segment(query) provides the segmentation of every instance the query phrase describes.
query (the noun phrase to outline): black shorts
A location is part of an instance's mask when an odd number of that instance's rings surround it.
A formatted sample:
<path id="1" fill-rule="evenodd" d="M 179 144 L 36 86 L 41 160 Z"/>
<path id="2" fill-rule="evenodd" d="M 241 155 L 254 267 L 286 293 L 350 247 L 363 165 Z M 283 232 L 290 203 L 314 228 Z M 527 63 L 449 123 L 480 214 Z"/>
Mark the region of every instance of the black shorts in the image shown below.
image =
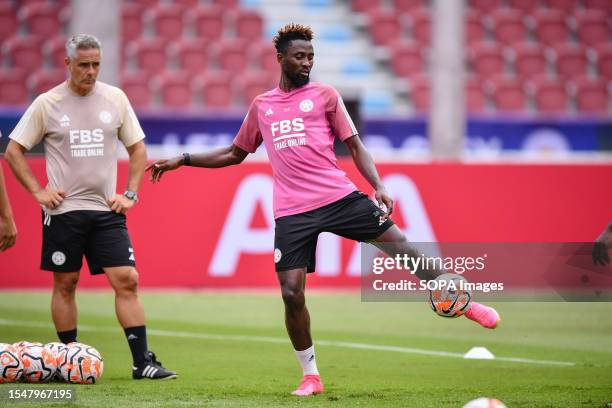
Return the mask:
<path id="1" fill-rule="evenodd" d="M 276 219 L 275 236 L 275 249 L 274 254 L 275 268 L 277 272 L 306 267 L 308 272 L 314 272 L 316 261 L 316 250 L 318 235 L 322 232 L 329 232 L 352 240 L 364 242 L 371 241 L 377 238 L 394 224 L 389 218 L 381 224 L 380 218 L 384 213 L 368 196 L 359 191 L 355 191 L 342 199 L 311 211 L 283 217 Z"/>
<path id="2" fill-rule="evenodd" d="M 103 267 L 130 266 L 135 266 L 135 260 L 133 250 L 127 228 L 125 215 L 115 213 L 111 211 L 91 211 L 79 210 L 51 216 L 43 212 L 43 235 L 41 269 L 56 272 L 70 272 L 81 271 L 83 255 L 85 255 L 91 274 L 103 274 Z"/>

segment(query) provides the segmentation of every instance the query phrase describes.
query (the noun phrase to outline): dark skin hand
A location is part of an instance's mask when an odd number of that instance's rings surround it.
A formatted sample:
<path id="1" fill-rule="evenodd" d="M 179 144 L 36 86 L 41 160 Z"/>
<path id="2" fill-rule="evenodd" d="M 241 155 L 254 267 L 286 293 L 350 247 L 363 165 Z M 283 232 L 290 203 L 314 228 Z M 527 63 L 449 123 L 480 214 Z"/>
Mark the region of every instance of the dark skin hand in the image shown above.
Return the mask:
<path id="1" fill-rule="evenodd" d="M 595 242 L 593 248 L 592 253 L 592 257 L 594 264 L 604 266 L 610 264 L 610 257 L 608 253 L 608 249 L 612 247 L 612 220 L 606 228 L 600 235 Z"/>
<path id="2" fill-rule="evenodd" d="M 217 168 L 224 167 L 241 163 L 249 153 L 233 144 L 232 145 L 211 150 L 207 152 L 191 155 L 190 167 Z M 175 170 L 184 165 L 184 158 L 182 155 L 169 159 L 158 160 L 146 167 L 145 171 L 151 171 L 150 180 L 155 183 L 160 181 L 165 172 Z"/>

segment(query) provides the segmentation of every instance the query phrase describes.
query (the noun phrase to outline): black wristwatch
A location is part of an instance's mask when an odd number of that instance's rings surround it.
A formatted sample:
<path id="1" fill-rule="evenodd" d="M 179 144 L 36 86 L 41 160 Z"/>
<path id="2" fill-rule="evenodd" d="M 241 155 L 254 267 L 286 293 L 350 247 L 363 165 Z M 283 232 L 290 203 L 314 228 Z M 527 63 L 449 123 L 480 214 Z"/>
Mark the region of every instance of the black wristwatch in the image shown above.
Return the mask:
<path id="1" fill-rule="evenodd" d="M 191 157 L 189 153 L 184 153 L 182 154 L 183 158 L 183 165 L 188 166 L 192 165 L 191 164 Z"/>
<path id="2" fill-rule="evenodd" d="M 126 190 L 123 195 L 127 198 L 136 202 L 138 202 L 138 197 L 136 191 Z"/>

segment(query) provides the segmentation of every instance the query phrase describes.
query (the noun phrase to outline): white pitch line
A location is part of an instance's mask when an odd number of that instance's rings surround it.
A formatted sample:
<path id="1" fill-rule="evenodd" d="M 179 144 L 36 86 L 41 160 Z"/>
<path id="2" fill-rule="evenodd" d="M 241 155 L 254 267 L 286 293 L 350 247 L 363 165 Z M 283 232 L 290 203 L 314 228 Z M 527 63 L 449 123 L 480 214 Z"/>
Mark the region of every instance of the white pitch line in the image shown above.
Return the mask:
<path id="1" fill-rule="evenodd" d="M 371 350 L 443 357 L 459 358 L 463 359 L 464 354 L 460 353 L 448 352 L 415 348 L 349 342 L 322 340 L 317 340 L 316 345 L 354 349 Z M 179 331 L 171 331 L 155 329 L 147 329 L 148 334 L 166 337 L 176 337 L 200 339 L 226 341 L 236 341 L 272 343 L 281 344 L 287 344 L 289 339 L 276 337 L 237 335 L 221 335 L 205 333 L 199 333 Z M 530 359 L 526 358 L 512 357 L 504 357 L 496 356 L 493 360 L 509 362 L 544 365 L 565 366 L 575 366 L 576 362 Z M 53 328 L 49 324 L 38 322 L 0 319 L 0 325 L 11 326 L 20 326 L 46 328 Z M 111 331 L 117 329 L 113 327 L 95 326 L 87 326 L 79 325 L 78 329 L 82 331 Z"/>

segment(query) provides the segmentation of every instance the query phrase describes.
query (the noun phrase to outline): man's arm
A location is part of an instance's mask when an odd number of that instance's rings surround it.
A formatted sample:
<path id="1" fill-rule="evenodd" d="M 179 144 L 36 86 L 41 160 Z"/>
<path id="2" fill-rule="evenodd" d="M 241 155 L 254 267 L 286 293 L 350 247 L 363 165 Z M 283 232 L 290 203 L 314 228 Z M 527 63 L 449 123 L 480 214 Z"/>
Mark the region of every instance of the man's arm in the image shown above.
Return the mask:
<path id="1" fill-rule="evenodd" d="M 608 253 L 608 249 L 612 247 L 612 219 L 610 222 L 594 243 L 592 254 L 592 258 L 594 263 L 604 266 L 610 264 L 610 258 Z"/>
<path id="2" fill-rule="evenodd" d="M 6 189 L 2 168 L 0 164 L 0 251 L 3 251 L 13 246 L 15 243 L 17 235 L 17 231 Z"/>
<path id="3" fill-rule="evenodd" d="M 391 215 L 393 208 L 393 202 L 381 181 L 372 157 L 361 141 L 358 135 L 355 135 L 345 140 L 345 142 L 358 169 L 362 175 L 375 190 L 375 198 L 379 204 L 386 206 L 387 210 L 386 218 Z"/>
<path id="4" fill-rule="evenodd" d="M 32 173 L 24 154 L 26 150 L 26 148 L 13 140 L 11 140 L 8 145 L 5 153 L 5 157 L 13 173 L 26 190 L 32 194 L 39 204 L 51 209 L 55 209 L 60 205 L 65 196 L 64 190 L 46 189 L 42 188 Z"/>
<path id="5" fill-rule="evenodd" d="M 165 172 L 174 170 L 184 165 L 187 165 L 192 167 L 217 168 L 240 164 L 246 157 L 249 153 L 232 143 L 232 145 L 211 150 L 207 152 L 189 155 L 190 162 L 186 164 L 184 155 L 175 157 L 171 159 L 163 160 L 158 160 L 147 167 L 147 171 L 151 170 L 151 174 L 150 181 L 155 182 L 160 181 L 162 176 Z"/>
<path id="6" fill-rule="evenodd" d="M 144 141 L 142 140 L 132 145 L 126 147 L 129 157 L 129 170 L 127 188 L 126 190 L 132 191 L 136 193 L 139 189 L 140 183 L 144 175 L 147 159 L 146 147 Z M 122 194 L 116 194 L 113 198 L 109 199 L 108 204 L 113 212 L 124 214 L 135 204 L 135 200 L 130 199 Z"/>

